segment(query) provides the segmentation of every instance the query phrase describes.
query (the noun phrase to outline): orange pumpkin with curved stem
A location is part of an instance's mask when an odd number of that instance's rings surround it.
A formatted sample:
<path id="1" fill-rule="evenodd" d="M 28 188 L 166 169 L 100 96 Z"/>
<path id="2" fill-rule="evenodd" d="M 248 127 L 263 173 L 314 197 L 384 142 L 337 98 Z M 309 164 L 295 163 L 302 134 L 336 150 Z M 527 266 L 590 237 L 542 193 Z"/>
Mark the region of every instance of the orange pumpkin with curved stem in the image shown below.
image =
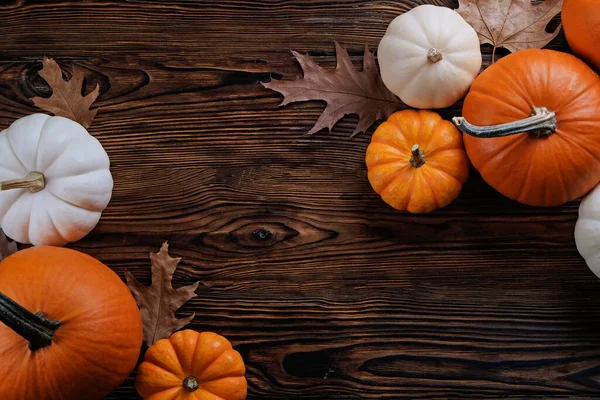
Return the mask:
<path id="1" fill-rule="evenodd" d="M 463 105 L 463 116 L 453 119 L 464 133 L 464 141 L 468 156 L 485 181 L 508 198 L 533 206 L 556 206 L 583 196 L 600 181 L 600 77 L 582 61 L 570 54 L 549 50 L 528 49 L 508 55 L 487 68 L 473 83 Z"/>
<path id="2" fill-rule="evenodd" d="M 387 204 L 398 210 L 406 210 L 413 213 L 427 213 L 448 205 L 458 197 L 468 176 L 469 162 L 463 147 L 462 135 L 451 122 L 443 120 L 439 114 L 426 110 L 403 110 L 393 114 L 377 128 L 367 149 L 366 156 L 366 163 L 368 170 L 368 178 L 373 188 Z"/>
<path id="3" fill-rule="evenodd" d="M 136 379 L 136 387 L 140 395 L 146 400 L 245 400 L 247 393 L 247 382 L 245 378 L 245 366 L 241 355 L 233 349 L 231 343 L 224 337 L 211 332 L 197 332 L 189 329 L 175 333 L 168 338 L 160 340 L 150 347 L 138 369 Z"/>

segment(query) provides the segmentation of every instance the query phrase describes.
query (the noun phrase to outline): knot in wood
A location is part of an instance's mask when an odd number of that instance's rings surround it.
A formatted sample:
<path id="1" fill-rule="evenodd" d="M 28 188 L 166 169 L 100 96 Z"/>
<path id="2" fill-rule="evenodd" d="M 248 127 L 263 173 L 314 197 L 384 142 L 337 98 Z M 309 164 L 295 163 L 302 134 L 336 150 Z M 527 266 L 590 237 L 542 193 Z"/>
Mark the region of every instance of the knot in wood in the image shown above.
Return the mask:
<path id="1" fill-rule="evenodd" d="M 266 241 L 270 240 L 273 236 L 272 232 L 264 228 L 260 228 L 252 232 L 252 236 L 255 240 L 262 241 Z"/>

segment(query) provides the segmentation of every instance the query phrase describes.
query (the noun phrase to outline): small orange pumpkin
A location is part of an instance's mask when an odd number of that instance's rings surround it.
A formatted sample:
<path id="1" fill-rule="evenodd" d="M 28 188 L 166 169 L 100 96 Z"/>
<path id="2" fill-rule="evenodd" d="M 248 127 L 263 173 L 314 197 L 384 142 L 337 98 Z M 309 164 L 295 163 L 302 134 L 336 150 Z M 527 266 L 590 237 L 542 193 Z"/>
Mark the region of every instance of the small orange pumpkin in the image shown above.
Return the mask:
<path id="1" fill-rule="evenodd" d="M 241 355 L 233 349 L 231 343 L 224 337 L 211 332 L 204 332 L 200 333 L 193 330 L 184 330 L 175 333 L 168 338 L 159 340 L 149 348 L 143 361 L 138 368 L 136 379 L 136 387 L 140 395 L 146 400 L 244 400 L 247 395 L 247 382 L 245 376 L 245 366 Z"/>
<path id="2" fill-rule="evenodd" d="M 99 261 L 85 254 L 66 248 L 40 246 L 22 250 L 4 259 L 0 264 L 0 356 L 0 374 L 4 382 L 0 385 L 0 400 L 99 400 L 111 392 L 129 376 L 138 361 L 142 343 L 142 324 L 139 310 L 131 293 L 117 274 Z"/>
<path id="3" fill-rule="evenodd" d="M 508 198 L 533 206 L 556 206 L 578 198 L 589 192 L 600 181 L 600 77 L 581 60 L 572 55 L 552 50 L 529 49 L 513 53 L 497 61 L 476 78 L 464 100 L 463 117 L 455 117 L 454 121 L 464 133 L 464 143 L 471 162 L 487 183 Z"/>
<path id="4" fill-rule="evenodd" d="M 469 162 L 463 146 L 462 135 L 452 123 L 442 119 L 439 114 L 426 110 L 403 110 L 393 114 L 377 128 L 367 149 L 366 160 L 369 181 L 372 187 L 386 203 L 398 210 L 406 210 L 413 213 L 427 213 L 448 205 L 458 197 L 468 176 Z"/>

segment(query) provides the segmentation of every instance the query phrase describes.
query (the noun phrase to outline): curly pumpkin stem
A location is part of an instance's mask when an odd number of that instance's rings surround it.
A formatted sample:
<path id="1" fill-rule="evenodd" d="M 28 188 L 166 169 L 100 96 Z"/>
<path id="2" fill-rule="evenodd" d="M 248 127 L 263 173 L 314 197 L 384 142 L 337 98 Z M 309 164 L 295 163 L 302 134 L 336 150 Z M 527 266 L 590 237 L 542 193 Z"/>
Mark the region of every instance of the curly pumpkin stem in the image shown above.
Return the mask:
<path id="1" fill-rule="evenodd" d="M 557 127 L 556 114 L 544 107 L 534 107 L 532 116 L 524 119 L 503 124 L 488 126 L 478 126 L 470 124 L 464 117 L 454 117 L 453 122 L 461 131 L 472 136 L 482 138 L 491 138 L 504 137 L 527 132 L 531 133 L 536 137 L 541 137 L 548 136 L 555 132 Z"/>
<path id="2" fill-rule="evenodd" d="M 17 303 L 0 291 L 0 321 L 29 342 L 31 351 L 34 351 L 51 345 L 53 335 L 60 325 L 60 321 L 54 321 L 47 318 L 41 313 L 34 314 Z"/>
<path id="3" fill-rule="evenodd" d="M 29 172 L 25 178 L 11 180 L 5 181 L 0 181 L 0 191 L 15 189 L 22 189 L 20 188 L 29 189 L 33 193 L 39 192 L 45 188 L 45 178 L 43 174 L 39 172 Z"/>

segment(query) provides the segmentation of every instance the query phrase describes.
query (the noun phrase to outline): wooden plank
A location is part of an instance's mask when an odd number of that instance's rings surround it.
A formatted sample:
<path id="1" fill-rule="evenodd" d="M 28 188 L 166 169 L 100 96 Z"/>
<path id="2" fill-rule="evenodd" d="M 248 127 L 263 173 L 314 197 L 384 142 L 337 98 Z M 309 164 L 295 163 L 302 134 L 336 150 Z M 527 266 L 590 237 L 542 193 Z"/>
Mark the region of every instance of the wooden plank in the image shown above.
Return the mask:
<path id="1" fill-rule="evenodd" d="M 97 257 L 122 275 L 127 268 L 147 284 L 150 278 L 148 254 L 169 239 L 172 254 L 184 259 L 174 278 L 177 286 L 201 280 L 200 295 L 182 308 L 181 314 L 197 313 L 192 329 L 217 331 L 231 339 L 248 364 L 249 399 L 313 399 L 484 398 L 541 396 L 545 398 L 600 398 L 600 297 L 599 284 L 577 253 L 572 236 L 579 202 L 546 209 L 523 206 L 502 198 L 473 171 L 458 201 L 432 215 L 416 216 L 391 210 L 373 193 L 367 181 L 364 154 L 374 128 L 350 141 L 356 118 L 347 117 L 331 132 L 303 138 L 325 106 L 317 102 L 278 107 L 282 97 L 258 84 L 273 78 L 297 79 L 302 73 L 289 50 L 305 51 L 326 67 L 335 66 L 334 39 L 345 46 L 359 69 L 365 44 L 374 51 L 390 20 L 423 1 L 314 0 L 182 1 L 18 1 L 0 6 L 2 47 L 0 58 L 0 127 L 4 128 L 17 118 L 36 111 L 27 98 L 50 93 L 37 74 L 42 56 L 53 56 L 68 70 L 72 62 L 86 69 L 88 86 L 101 84 L 100 111 L 89 131 L 102 142 L 110 156 L 115 180 L 114 197 L 95 232 L 73 247 Z M 137 399 L 132 375 L 108 400 Z M 562 33 L 549 47 L 569 52 Z M 460 114 L 461 103 L 440 113 L 446 118 Z M 458 2 L 446 0 L 427 3 L 455 7 Z M 490 47 L 483 47 L 486 66 L 490 61 Z"/>

